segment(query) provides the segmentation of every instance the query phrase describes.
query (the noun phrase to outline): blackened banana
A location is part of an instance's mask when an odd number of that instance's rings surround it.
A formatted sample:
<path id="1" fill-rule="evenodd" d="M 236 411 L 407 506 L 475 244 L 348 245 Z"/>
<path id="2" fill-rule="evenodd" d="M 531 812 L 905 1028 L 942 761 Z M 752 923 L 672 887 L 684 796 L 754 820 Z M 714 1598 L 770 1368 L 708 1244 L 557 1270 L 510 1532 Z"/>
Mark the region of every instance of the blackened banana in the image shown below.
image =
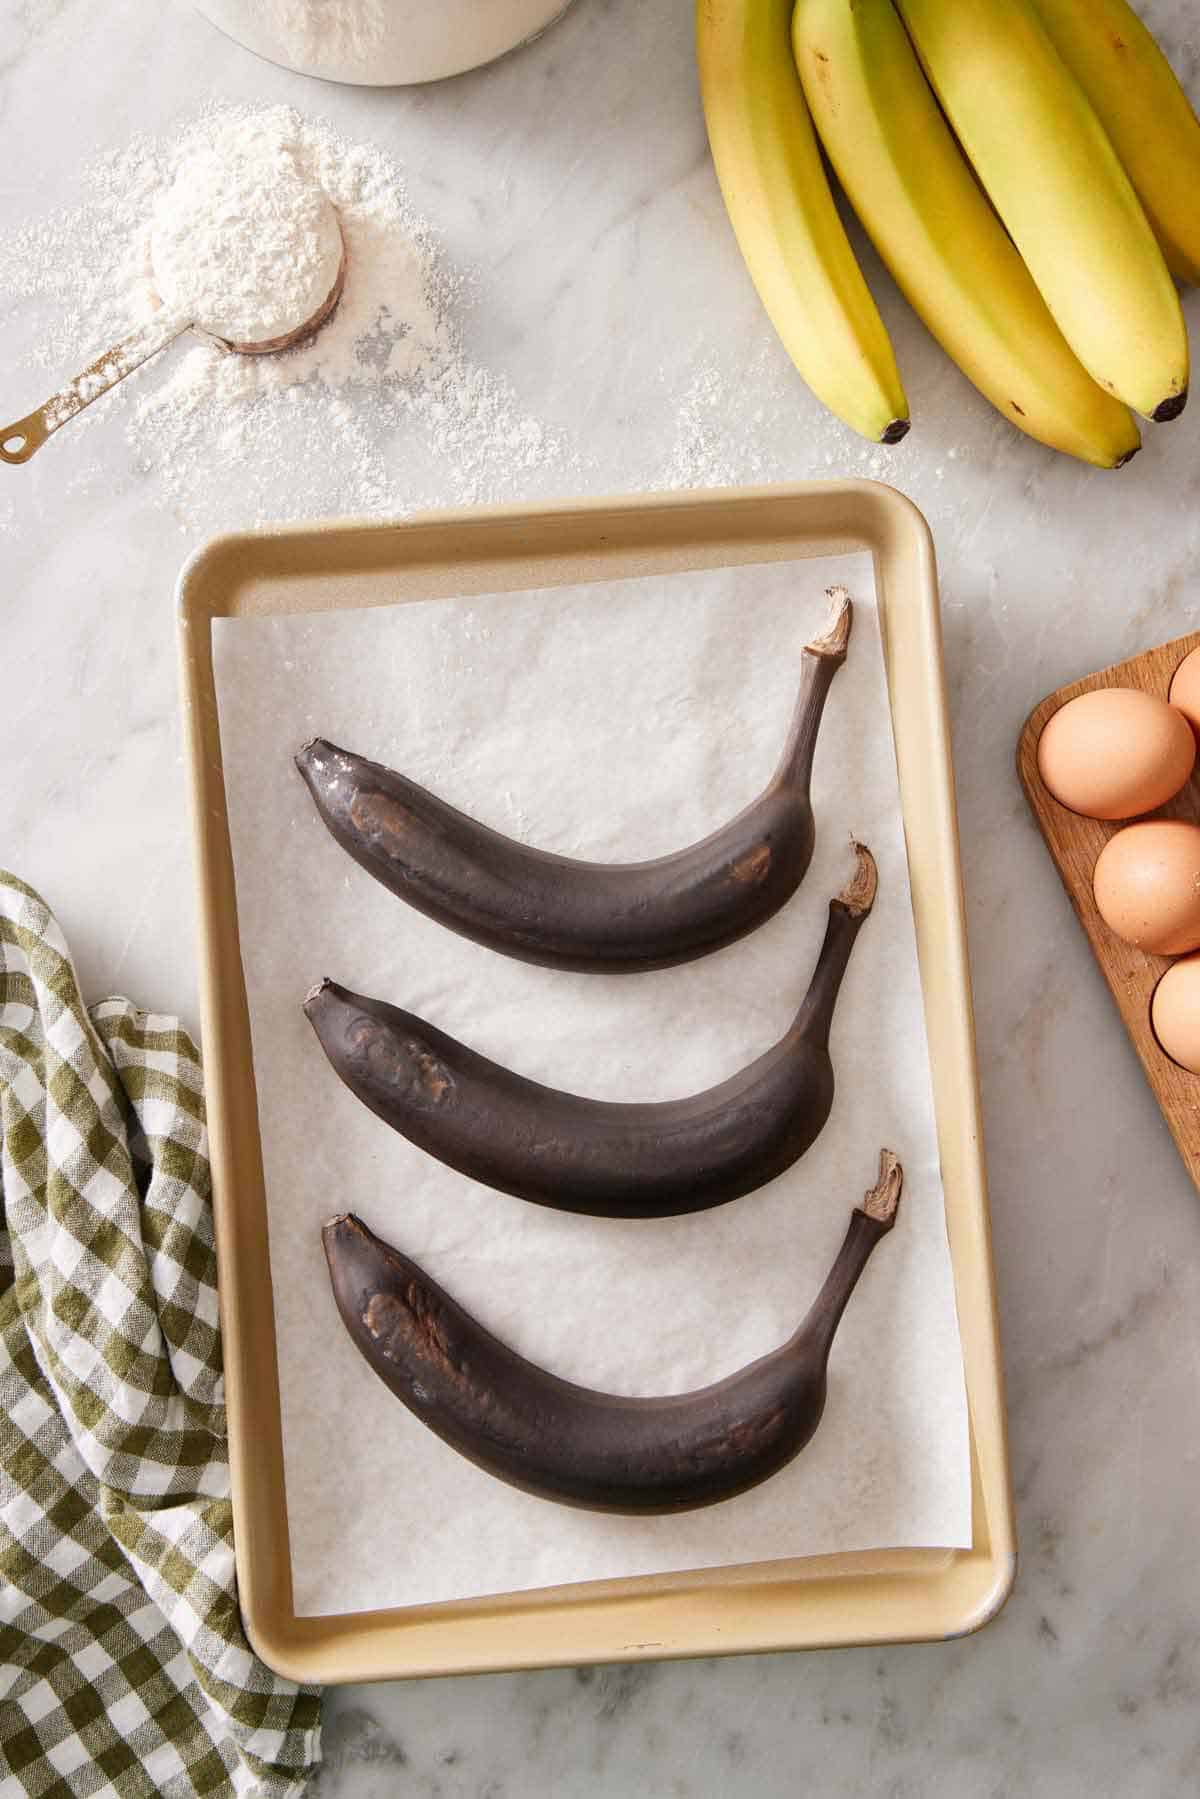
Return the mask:
<path id="1" fill-rule="evenodd" d="M 310 992 L 304 1008 L 335 1071 L 358 1098 L 407 1139 L 448 1165 L 493 1188 L 565 1211 L 612 1217 L 658 1217 L 706 1209 L 752 1191 L 786 1170 L 817 1139 L 832 1106 L 835 1080 L 827 1042 L 834 1006 L 853 943 L 874 902 L 877 876 L 870 850 L 856 843 L 857 871 L 846 889 L 830 902 L 826 934 L 805 1000 L 784 1038 L 737 1074 L 705 1092 L 668 1102 L 613 1104 L 551 1089 L 500 1066 L 410 1013 L 324 981 Z"/>
<path id="2" fill-rule="evenodd" d="M 726 826 L 684 850 L 649 861 L 621 865 L 574 860 L 520 844 L 462 813 L 404 776 L 318 738 L 307 743 L 294 759 L 331 834 L 360 865 L 410 905 L 474 940 L 523 960 L 576 971 L 623 972 L 669 966 L 706 954 L 756 929 L 793 895 L 811 861 L 815 834 L 809 787 L 817 734 L 829 685 L 845 658 L 853 608 L 844 588 L 831 588 L 834 612 L 826 632 L 806 646 L 796 711 L 783 756 L 766 790 Z"/>
<path id="3" fill-rule="evenodd" d="M 489 1473 L 529 1493 L 579 1507 L 614 1512 L 650 1514 L 690 1510 L 733 1497 L 776 1473 L 793 1459 L 814 1434 L 824 1410 L 828 1356 L 842 1313 L 874 1247 L 894 1224 L 903 1174 L 895 1155 L 883 1150 L 878 1183 L 855 1211 L 835 1262 L 804 1323 L 782 1346 L 721 1381 L 687 1394 L 645 1398 L 615 1396 L 570 1383 L 525 1360 L 484 1328 L 413 1262 L 380 1240 L 350 1213 L 333 1219 L 323 1229 L 323 1241 L 336 1302 L 349 1335 L 370 1366 L 407 1408 L 449 1445 Z"/>

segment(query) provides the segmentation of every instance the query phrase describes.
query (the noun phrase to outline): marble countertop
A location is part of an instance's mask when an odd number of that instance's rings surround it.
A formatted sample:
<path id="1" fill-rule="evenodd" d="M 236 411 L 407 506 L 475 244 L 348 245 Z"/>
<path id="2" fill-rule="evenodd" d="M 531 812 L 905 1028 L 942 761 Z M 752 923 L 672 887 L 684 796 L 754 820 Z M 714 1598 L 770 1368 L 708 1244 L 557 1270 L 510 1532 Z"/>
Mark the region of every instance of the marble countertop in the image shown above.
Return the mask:
<path id="1" fill-rule="evenodd" d="M 384 1795 L 868 1794 L 1146 1798 L 1200 1787 L 1200 1561 L 1194 1552 L 1200 1427 L 1200 1208 L 1023 804 L 1013 771 L 1014 740 L 1031 704 L 1063 681 L 1195 626 L 1200 585 L 1200 402 L 1117 476 L 1091 472 L 1029 444 L 994 417 L 913 320 L 868 253 L 864 262 L 893 332 L 918 423 L 896 451 L 867 447 L 821 414 L 774 341 L 739 262 L 707 158 L 684 1 L 582 0 L 540 42 L 492 69 L 419 91 L 352 90 L 314 84 L 253 59 L 178 0 L 0 0 L 0 230 L 76 201 L 81 164 L 140 130 L 167 132 L 205 96 L 290 102 L 388 148 L 406 167 L 413 196 L 471 282 L 462 320 L 474 356 L 562 439 L 563 455 L 526 475 L 495 476 L 482 499 L 868 473 L 895 482 L 923 508 L 936 536 L 941 572 L 1021 1556 L 1015 1595 L 983 1634 L 949 1645 L 558 1672 L 344 1690 L 329 1695 L 320 1799 L 383 1799 Z M 173 578 L 198 536 L 167 505 L 116 422 L 102 417 L 79 448 L 62 438 L 27 469 L 0 470 L 4 701 L 0 714 L 0 858 L 48 897 L 74 946 L 86 994 L 121 989 L 153 1008 L 197 1014 L 190 869 L 174 664 Z M 1200 99 L 1200 31 L 1185 0 L 1146 0 L 1143 9 Z M 6 417 L 42 399 L 43 376 L 5 355 Z M 10 342 L 28 342 L 42 301 L 0 294 Z M 425 496 L 398 483 L 397 511 Z"/>

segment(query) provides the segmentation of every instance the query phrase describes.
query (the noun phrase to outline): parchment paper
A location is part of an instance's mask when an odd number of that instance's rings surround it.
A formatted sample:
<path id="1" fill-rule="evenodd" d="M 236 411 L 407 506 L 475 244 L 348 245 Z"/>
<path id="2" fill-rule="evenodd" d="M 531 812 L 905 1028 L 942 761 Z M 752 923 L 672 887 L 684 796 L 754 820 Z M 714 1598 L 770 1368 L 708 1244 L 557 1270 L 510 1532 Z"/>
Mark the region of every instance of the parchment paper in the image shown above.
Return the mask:
<path id="1" fill-rule="evenodd" d="M 295 1599 L 302 1615 L 460 1598 L 568 1582 L 854 1549 L 969 1545 L 971 1525 L 967 1420 L 892 740 L 869 557 L 845 557 L 343 613 L 215 622 L 213 642 L 266 1172 Z M 868 1266 L 834 1345 L 825 1421 L 791 1467 L 744 1497 L 696 1513 L 644 1520 L 588 1514 L 517 1493 L 465 1462 L 404 1410 L 357 1355 L 334 1309 L 318 1233 L 327 1216 L 348 1209 L 417 1260 L 501 1337 L 566 1378 L 626 1394 L 685 1390 L 729 1373 L 789 1335 L 815 1295 L 885 1144 L 899 1152 L 907 1174 L 900 1221 Z M 880 868 L 880 898 L 854 949 L 831 1034 L 838 1092 L 826 1130 L 797 1166 L 762 1190 L 716 1210 L 670 1221 L 618 1222 L 558 1214 L 476 1185 L 405 1143 L 340 1086 L 300 1009 L 307 988 L 323 974 L 417 1012 L 488 1055 L 546 1083 L 610 1099 L 682 1096 L 726 1077 L 779 1038 L 803 998 L 833 896 L 852 871 L 851 831 L 870 843 Z M 668 852 L 712 830 L 757 793 L 779 758 L 797 692 L 802 644 L 823 624 L 830 580 L 846 581 L 857 603 L 849 659 L 832 686 L 815 762 L 816 853 L 802 888 L 780 915 L 745 941 L 683 968 L 633 976 L 575 975 L 529 967 L 466 941 L 407 907 L 355 865 L 326 832 L 290 758 L 315 733 L 398 768 L 498 829 L 565 854 L 624 861 Z"/>

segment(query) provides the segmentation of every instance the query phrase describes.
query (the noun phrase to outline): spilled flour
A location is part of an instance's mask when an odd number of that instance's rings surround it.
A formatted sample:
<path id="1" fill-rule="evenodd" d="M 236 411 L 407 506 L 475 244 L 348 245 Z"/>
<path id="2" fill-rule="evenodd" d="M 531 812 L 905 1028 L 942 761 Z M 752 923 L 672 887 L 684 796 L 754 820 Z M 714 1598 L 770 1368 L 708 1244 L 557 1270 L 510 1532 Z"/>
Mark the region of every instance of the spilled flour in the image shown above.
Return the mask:
<path id="1" fill-rule="evenodd" d="M 397 162 L 377 146 L 349 143 L 327 122 L 306 119 L 288 107 L 251 108 L 222 105 L 207 109 L 168 142 L 141 137 L 87 169 L 85 203 L 28 226 L 0 246 L 0 291 L 44 298 L 55 310 L 31 357 L 52 389 L 109 344 L 152 316 L 157 304 L 150 260 L 150 226 L 181 170 L 232 150 L 317 184 L 336 205 L 347 256 L 344 293 L 334 315 L 317 334 L 283 354 L 243 357 L 187 336 L 63 429 L 81 433 L 111 408 L 119 408 L 136 469 L 186 529 L 339 513 L 396 513 L 437 500 L 456 503 L 519 495 L 533 470 L 570 468 L 561 439 L 523 411 L 508 384 L 467 357 L 461 335 L 464 279 L 448 266 L 428 225 L 414 212 Z M 99 465 L 83 479 L 112 479 Z M 280 466 L 289 472 L 281 496 Z"/>

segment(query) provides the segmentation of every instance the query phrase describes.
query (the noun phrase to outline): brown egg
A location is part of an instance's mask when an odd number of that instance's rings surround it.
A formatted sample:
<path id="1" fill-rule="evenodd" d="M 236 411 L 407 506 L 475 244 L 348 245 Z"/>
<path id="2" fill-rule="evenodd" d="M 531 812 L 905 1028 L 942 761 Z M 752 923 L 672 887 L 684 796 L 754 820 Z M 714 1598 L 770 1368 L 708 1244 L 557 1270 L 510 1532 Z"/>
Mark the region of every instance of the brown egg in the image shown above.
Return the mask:
<path id="1" fill-rule="evenodd" d="M 1038 742 L 1038 768 L 1045 786 L 1063 805 L 1086 816 L 1106 820 L 1126 819 L 1156 809 L 1177 793 L 1191 774 L 1197 751 L 1196 739 L 1183 714 L 1158 695 L 1130 688 L 1098 688 L 1075 698 L 1050 717 Z"/>
<path id="2" fill-rule="evenodd" d="M 1169 694 L 1170 703 L 1185 715 L 1200 740 L 1200 649 L 1196 649 L 1186 656 L 1177 669 L 1171 683 Z"/>
<path id="3" fill-rule="evenodd" d="M 1150 953 L 1174 956 L 1200 947 L 1200 826 L 1179 820 L 1138 822 L 1118 831 L 1106 844 L 1096 862 L 1092 881 L 1096 904 L 1106 923 L 1122 938 Z"/>
<path id="4" fill-rule="evenodd" d="M 1200 1074 L 1200 955 L 1191 955 L 1176 962 L 1165 972 L 1154 993 L 1151 1010 L 1152 1025 L 1161 1047 L 1175 1062 L 1194 1074 Z"/>

